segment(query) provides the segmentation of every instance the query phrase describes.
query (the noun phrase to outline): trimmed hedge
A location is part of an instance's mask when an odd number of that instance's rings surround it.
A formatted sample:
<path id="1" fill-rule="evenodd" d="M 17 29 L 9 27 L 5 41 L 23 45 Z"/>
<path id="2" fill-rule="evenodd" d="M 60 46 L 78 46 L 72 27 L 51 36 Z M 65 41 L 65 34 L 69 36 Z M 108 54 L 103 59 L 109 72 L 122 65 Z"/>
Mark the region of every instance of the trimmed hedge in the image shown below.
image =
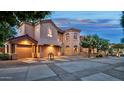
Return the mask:
<path id="1" fill-rule="evenodd" d="M 0 54 L 0 60 L 9 60 L 10 59 L 10 55 L 8 54 Z"/>

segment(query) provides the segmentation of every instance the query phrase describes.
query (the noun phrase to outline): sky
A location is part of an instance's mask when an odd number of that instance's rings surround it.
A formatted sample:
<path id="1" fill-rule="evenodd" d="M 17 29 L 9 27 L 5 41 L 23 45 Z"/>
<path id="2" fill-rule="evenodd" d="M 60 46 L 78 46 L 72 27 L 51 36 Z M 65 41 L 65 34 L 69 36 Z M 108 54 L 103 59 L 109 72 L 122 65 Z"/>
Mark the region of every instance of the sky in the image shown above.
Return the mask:
<path id="1" fill-rule="evenodd" d="M 55 11 L 57 12 L 52 12 L 52 15 L 48 18 L 52 19 L 57 26 L 64 30 L 70 28 L 76 28 L 81 30 L 81 35 L 87 35 L 92 34 L 90 35 L 96 34 L 100 36 L 102 38 L 107 39 L 112 43 L 120 43 L 120 39 L 123 37 L 123 33 L 122 28 L 120 24 L 120 19 L 122 15 L 121 10 L 120 12 L 118 11 L 107 11 L 109 12 L 105 11 Z"/>

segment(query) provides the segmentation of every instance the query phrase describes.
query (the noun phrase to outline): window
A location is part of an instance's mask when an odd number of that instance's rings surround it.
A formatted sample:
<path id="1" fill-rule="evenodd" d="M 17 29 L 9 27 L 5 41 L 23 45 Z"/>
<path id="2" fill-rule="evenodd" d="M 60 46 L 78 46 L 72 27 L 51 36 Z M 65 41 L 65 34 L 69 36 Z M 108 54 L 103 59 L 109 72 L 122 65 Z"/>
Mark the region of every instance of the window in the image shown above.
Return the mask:
<path id="1" fill-rule="evenodd" d="M 66 36 L 66 40 L 69 40 L 69 33 L 67 33 Z"/>
<path id="2" fill-rule="evenodd" d="M 77 33 L 74 33 L 74 39 L 77 39 Z"/>
<path id="3" fill-rule="evenodd" d="M 48 37 L 52 37 L 52 31 L 49 27 L 48 32 Z"/>

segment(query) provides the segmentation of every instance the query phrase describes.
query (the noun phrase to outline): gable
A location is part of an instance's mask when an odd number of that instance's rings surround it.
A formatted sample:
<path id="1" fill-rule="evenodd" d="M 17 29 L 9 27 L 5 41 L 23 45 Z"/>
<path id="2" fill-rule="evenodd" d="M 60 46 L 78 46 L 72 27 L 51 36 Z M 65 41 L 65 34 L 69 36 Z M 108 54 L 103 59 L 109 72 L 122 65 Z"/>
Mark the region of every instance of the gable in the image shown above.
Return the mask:
<path id="1" fill-rule="evenodd" d="M 40 33 L 41 37 L 42 38 L 48 38 L 53 39 L 57 39 L 58 31 L 51 23 L 43 23 L 45 24 L 41 24 L 41 35 Z M 49 37 L 49 33 L 51 36 L 52 37 Z"/>
<path id="2" fill-rule="evenodd" d="M 13 44 L 22 44 L 24 40 L 25 41 L 28 42 L 30 44 L 37 44 L 37 41 L 32 38 L 31 37 L 27 35 L 22 35 L 24 36 L 19 36 L 8 40 L 8 42 L 9 42 Z"/>
<path id="3" fill-rule="evenodd" d="M 42 45 L 47 44 L 52 44 L 59 45 L 58 42 L 59 44 L 58 39 L 58 31 L 55 26 L 50 23 L 42 23 L 44 24 L 40 24 L 40 34 L 39 32 L 40 36 L 39 34 L 40 38 L 37 39 L 38 43 L 38 44 Z M 37 35 L 38 37 L 38 33 L 36 33 Z"/>

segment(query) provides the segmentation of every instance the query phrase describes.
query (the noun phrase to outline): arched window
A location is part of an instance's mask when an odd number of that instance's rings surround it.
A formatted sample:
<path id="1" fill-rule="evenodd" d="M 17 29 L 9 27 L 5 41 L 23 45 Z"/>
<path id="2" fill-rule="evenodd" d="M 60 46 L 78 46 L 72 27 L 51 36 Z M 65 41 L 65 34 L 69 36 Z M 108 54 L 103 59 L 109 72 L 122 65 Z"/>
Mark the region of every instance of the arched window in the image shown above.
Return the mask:
<path id="1" fill-rule="evenodd" d="M 76 33 L 74 33 L 74 39 L 77 39 L 78 34 Z"/>
<path id="2" fill-rule="evenodd" d="M 69 33 L 66 33 L 66 38 L 64 39 L 69 40 L 70 36 L 69 37 Z"/>

